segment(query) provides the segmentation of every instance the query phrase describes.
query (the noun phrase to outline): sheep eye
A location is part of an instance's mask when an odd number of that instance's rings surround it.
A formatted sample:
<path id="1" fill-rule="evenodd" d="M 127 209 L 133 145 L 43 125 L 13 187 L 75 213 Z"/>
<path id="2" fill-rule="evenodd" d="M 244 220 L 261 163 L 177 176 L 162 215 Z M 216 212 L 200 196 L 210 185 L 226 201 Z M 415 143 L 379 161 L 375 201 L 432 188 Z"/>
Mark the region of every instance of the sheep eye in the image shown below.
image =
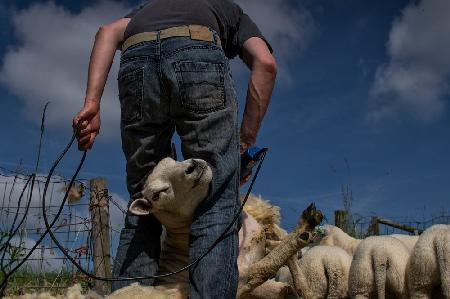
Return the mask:
<path id="1" fill-rule="evenodd" d="M 186 174 L 187 175 L 188 175 L 194 172 L 195 168 L 195 165 L 192 165 L 188 167 L 185 172 Z"/>
<path id="2" fill-rule="evenodd" d="M 155 201 L 159 200 L 160 194 L 162 192 L 155 192 L 152 197 L 152 200 Z"/>

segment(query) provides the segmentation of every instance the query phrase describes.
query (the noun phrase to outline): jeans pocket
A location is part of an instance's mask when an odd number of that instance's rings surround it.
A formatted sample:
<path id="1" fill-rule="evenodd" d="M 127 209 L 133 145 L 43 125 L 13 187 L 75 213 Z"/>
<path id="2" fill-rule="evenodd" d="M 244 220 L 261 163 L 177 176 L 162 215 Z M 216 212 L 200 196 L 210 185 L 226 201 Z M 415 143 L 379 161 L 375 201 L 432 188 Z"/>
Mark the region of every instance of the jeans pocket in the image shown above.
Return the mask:
<path id="1" fill-rule="evenodd" d="M 211 112 L 225 108 L 225 97 L 224 74 L 224 64 L 220 63 L 191 61 L 179 61 L 174 63 L 175 72 L 180 93 L 182 107 L 187 110 L 196 113 L 206 113 Z"/>
<path id="2" fill-rule="evenodd" d="M 140 121 L 142 117 L 143 86 L 144 74 L 144 68 L 139 68 L 120 75 L 118 79 L 119 85 L 119 96 L 121 107 L 121 120 L 125 123 Z"/>

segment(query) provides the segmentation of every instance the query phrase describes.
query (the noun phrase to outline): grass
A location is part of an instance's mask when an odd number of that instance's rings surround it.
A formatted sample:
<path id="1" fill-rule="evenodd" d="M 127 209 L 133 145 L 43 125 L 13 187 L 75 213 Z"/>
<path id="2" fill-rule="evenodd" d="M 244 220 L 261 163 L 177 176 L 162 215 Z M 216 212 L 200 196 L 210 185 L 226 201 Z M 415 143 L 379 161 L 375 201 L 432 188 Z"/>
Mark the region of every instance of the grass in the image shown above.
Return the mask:
<path id="1" fill-rule="evenodd" d="M 77 283 L 80 283 L 84 291 L 85 290 L 91 287 L 90 281 L 84 275 L 80 275 L 77 273 L 72 273 L 67 271 L 38 273 L 30 271 L 19 271 L 10 277 L 6 291 L 6 295 L 20 295 L 25 293 L 42 292 L 48 292 L 52 294 L 60 294 L 65 293 L 67 287 L 69 287 Z M 0 272 L 0 274 L 0 281 L 4 278 Z"/>

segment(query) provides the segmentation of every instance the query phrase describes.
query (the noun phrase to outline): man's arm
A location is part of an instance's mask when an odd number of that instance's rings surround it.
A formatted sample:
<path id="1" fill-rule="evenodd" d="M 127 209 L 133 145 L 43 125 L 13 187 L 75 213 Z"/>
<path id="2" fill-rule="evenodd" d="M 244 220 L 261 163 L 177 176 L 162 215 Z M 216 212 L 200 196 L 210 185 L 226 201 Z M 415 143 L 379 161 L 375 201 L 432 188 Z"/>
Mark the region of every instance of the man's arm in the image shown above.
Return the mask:
<path id="1" fill-rule="evenodd" d="M 257 135 L 263 118 L 267 110 L 274 85 L 276 76 L 277 68 L 275 60 L 267 46 L 264 40 L 258 37 L 252 37 L 243 43 L 243 59 L 246 64 L 251 70 L 251 75 L 248 87 L 246 103 L 240 131 L 240 149 L 242 154 L 249 146 L 255 144 Z"/>
<path id="2" fill-rule="evenodd" d="M 73 120 L 74 130 L 81 120 L 81 126 L 77 132 L 78 146 L 80 150 L 84 150 L 92 148 L 95 138 L 98 134 L 100 129 L 100 102 L 109 72 L 114 58 L 115 52 L 123 42 L 124 31 L 130 20 L 129 18 L 122 18 L 114 22 L 100 27 L 96 35 L 94 45 L 91 53 L 88 74 L 85 102 L 83 107 Z"/>

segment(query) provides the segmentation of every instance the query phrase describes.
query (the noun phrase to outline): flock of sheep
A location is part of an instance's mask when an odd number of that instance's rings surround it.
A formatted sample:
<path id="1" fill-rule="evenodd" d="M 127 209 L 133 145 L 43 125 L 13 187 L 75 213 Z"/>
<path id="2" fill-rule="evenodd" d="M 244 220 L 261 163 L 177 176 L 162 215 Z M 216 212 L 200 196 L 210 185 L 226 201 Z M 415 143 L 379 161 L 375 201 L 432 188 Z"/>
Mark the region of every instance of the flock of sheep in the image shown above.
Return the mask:
<path id="1" fill-rule="evenodd" d="M 340 229 L 330 225 L 324 226 L 325 236 L 314 244 L 304 249 L 298 262 L 300 271 L 296 282 L 292 281 L 288 271 L 284 267 L 278 274 L 278 280 L 296 284 L 296 288 L 301 290 L 301 296 L 306 299 L 315 298 L 450 298 L 450 225 L 435 225 L 427 229 L 420 237 L 395 234 L 386 236 L 373 236 L 361 240 L 352 238 Z"/>
<path id="2" fill-rule="evenodd" d="M 239 298 L 279 299 L 296 298 L 312 299 L 325 298 L 443 298 L 450 299 L 450 225 L 434 225 L 418 236 L 396 235 L 368 237 L 362 240 L 352 238 L 340 229 L 330 225 L 323 226 L 319 234 L 310 232 L 322 219 L 322 215 L 312 204 L 303 212 L 296 229 L 290 235 L 279 226 L 280 218 L 279 208 L 271 205 L 260 197 L 251 196 L 244 209 L 243 223 L 240 231 L 238 267 L 240 279 L 238 293 Z M 162 272 L 169 272 L 188 264 L 188 248 L 189 228 L 194 210 L 206 195 L 213 174 L 205 162 L 189 160 L 179 162 L 167 157 L 159 163 L 147 180 L 142 197 L 131 204 L 130 211 L 138 215 L 153 214 L 165 226 L 166 236 L 163 240 L 160 267 Z M 135 284 L 116 291 L 106 297 L 111 299 L 122 298 L 186 298 L 189 284 L 187 272 L 166 281 L 160 281 L 153 287 L 145 287 Z M 66 294 L 54 297 L 47 293 L 22 295 L 9 298 L 43 299 L 60 298 L 77 299 L 102 297 L 92 292 L 83 295 L 79 286 L 73 286 Z M 162 183 L 170 192 L 157 198 L 153 195 Z M 179 232 L 174 237 L 170 232 L 175 229 Z M 305 248 L 313 235 L 317 237 Z M 195 171 L 183 171 L 195 166 Z M 191 189 L 186 192 L 186 185 Z M 180 231 L 180 222 L 183 226 Z"/>

